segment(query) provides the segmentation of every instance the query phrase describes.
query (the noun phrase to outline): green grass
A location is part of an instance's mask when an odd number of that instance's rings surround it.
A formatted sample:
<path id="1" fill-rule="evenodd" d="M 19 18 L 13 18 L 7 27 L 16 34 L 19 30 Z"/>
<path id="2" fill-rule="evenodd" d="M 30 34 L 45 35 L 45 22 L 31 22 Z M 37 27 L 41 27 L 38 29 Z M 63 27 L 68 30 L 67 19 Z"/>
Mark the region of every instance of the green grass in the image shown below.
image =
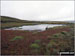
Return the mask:
<path id="1" fill-rule="evenodd" d="M 23 39 L 23 37 L 21 36 L 15 36 L 14 38 L 9 41 L 13 41 Z"/>
<path id="2" fill-rule="evenodd" d="M 39 49 L 40 47 L 38 44 L 34 43 L 33 44 L 32 43 L 30 47 L 33 49 Z"/>

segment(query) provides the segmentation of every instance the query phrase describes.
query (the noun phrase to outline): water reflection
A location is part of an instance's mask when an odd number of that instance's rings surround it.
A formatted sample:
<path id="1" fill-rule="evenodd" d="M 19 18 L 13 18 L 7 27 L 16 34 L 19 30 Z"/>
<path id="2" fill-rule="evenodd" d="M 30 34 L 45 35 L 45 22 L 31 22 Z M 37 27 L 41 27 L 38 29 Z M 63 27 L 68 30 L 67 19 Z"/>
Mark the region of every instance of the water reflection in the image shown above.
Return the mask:
<path id="1" fill-rule="evenodd" d="M 26 25 L 18 27 L 15 27 L 7 29 L 5 30 L 46 30 L 46 28 L 51 28 L 57 26 L 62 26 L 62 24 L 41 24 L 37 25 Z"/>

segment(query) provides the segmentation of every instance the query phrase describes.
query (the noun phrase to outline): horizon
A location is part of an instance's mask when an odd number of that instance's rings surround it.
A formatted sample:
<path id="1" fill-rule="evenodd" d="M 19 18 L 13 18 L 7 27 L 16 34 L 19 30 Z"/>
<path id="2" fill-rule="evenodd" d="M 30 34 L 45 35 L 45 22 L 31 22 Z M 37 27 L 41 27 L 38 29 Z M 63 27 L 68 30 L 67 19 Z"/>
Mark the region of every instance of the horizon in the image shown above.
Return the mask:
<path id="1" fill-rule="evenodd" d="M 1 1 L 1 16 L 6 16 L 15 18 L 23 20 L 36 21 L 74 21 L 74 1 Z"/>
<path id="2" fill-rule="evenodd" d="M 13 17 L 7 16 L 0 16 L 2 17 L 6 17 L 13 18 L 21 20 L 23 20 L 23 19 Z M 67 20 L 66 22 L 73 21 L 75 21 L 75 20 Z M 24 20 L 26 21 L 36 21 L 34 20 Z M 65 22 L 66 21 L 60 21 L 61 22 Z M 56 22 L 60 22 L 59 21 L 56 21 Z"/>

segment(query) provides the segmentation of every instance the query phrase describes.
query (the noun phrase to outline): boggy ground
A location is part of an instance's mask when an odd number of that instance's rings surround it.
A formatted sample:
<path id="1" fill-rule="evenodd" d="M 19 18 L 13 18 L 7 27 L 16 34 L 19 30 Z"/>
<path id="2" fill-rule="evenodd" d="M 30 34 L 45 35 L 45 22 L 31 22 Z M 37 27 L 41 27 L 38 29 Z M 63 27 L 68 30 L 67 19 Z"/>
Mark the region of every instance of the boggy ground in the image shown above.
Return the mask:
<path id="1" fill-rule="evenodd" d="M 54 48 L 53 46 L 50 50 L 52 53 L 52 49 L 55 48 L 58 50 L 58 53 L 61 49 L 62 47 L 62 49 L 66 47 L 67 46 L 63 47 L 60 45 L 63 45 L 65 42 L 65 45 L 68 41 L 64 39 L 61 38 L 63 37 L 59 37 L 58 39 L 57 35 L 55 38 L 51 37 L 55 34 L 59 33 L 63 31 L 69 32 L 70 30 L 70 28 L 69 27 L 66 27 L 62 28 L 50 29 L 43 31 L 39 32 L 35 31 L 28 31 L 14 30 L 1 30 L 1 54 L 4 55 L 36 55 L 34 54 L 43 55 L 48 54 L 48 52 L 44 50 L 46 48 L 42 48 L 45 46 L 42 46 L 42 43 L 46 44 L 44 45 L 46 46 L 50 41 L 55 40 L 58 42 L 56 43 Z M 41 40 L 39 44 L 40 46 L 40 52 L 36 53 L 32 51 L 35 51 L 31 48 L 30 47 L 31 44 L 34 43 L 35 40 Z M 16 36 L 22 36 L 23 38 L 24 39 L 20 39 L 13 41 L 10 40 L 12 39 Z"/>

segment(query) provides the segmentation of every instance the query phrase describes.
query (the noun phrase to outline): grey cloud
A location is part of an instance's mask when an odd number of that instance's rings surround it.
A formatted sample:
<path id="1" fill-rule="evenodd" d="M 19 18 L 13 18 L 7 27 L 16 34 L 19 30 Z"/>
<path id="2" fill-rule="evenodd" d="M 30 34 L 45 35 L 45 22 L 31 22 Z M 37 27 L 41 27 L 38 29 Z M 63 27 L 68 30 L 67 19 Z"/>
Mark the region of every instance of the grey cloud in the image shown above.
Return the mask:
<path id="1" fill-rule="evenodd" d="M 47 20 L 50 21 L 59 21 L 70 20 L 74 20 L 74 1 L 1 1 L 1 15 L 7 16 L 14 17 L 25 20 L 32 20 L 39 21 L 37 20 L 44 21 L 46 20 L 47 22 Z"/>

